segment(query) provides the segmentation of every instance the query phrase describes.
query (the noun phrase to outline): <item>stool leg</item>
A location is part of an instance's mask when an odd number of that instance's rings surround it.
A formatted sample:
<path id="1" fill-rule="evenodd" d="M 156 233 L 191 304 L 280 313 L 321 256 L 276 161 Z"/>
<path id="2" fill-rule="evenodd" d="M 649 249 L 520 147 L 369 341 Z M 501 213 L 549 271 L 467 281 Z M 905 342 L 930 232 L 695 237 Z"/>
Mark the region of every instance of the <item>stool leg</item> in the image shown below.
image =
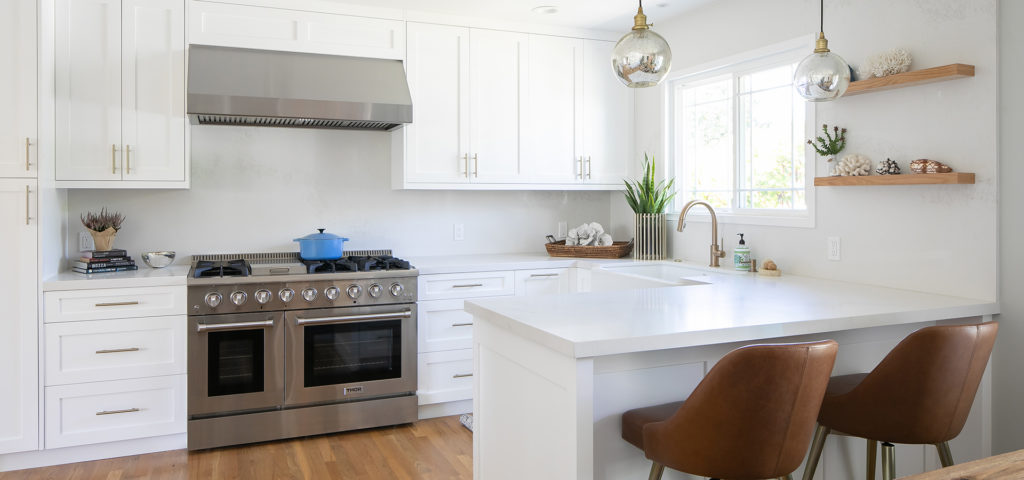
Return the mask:
<path id="1" fill-rule="evenodd" d="M 662 477 L 665 466 L 655 461 L 652 465 L 649 477 L 649 480 L 660 480 Z"/>
<path id="2" fill-rule="evenodd" d="M 895 480 L 895 461 L 894 457 L 895 453 L 895 449 L 893 444 L 886 442 L 882 442 L 882 472 L 883 480 Z"/>
<path id="3" fill-rule="evenodd" d="M 953 465 L 954 463 L 950 448 L 947 442 L 940 442 L 942 443 L 935 444 L 938 454 L 940 462 L 943 467 L 948 467 Z"/>
<path id="4" fill-rule="evenodd" d="M 867 455 L 866 476 L 867 480 L 875 480 L 876 474 L 875 475 L 877 460 L 877 441 L 869 439 L 867 439 Z"/>
<path id="5" fill-rule="evenodd" d="M 778 480 L 793 480 L 792 476 L 791 474 L 780 477 L 778 477 Z"/>
<path id="6" fill-rule="evenodd" d="M 831 428 L 818 424 L 815 431 L 803 476 L 803 480 L 812 480 L 819 461 L 827 435 L 831 432 Z"/>

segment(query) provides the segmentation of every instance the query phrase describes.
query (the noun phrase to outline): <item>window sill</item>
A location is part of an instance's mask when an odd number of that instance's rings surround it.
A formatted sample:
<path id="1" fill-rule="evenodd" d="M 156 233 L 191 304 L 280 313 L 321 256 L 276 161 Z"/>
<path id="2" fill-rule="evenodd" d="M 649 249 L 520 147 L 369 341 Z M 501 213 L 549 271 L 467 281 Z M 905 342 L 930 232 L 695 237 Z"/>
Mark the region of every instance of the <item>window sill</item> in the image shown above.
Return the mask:
<path id="1" fill-rule="evenodd" d="M 815 228 L 814 216 L 810 213 L 803 215 L 776 215 L 754 214 L 743 214 L 727 212 L 720 213 L 716 212 L 717 221 L 721 225 L 727 224 L 801 228 Z M 687 217 L 686 222 L 705 223 L 710 223 L 710 215 L 705 211 L 691 210 Z M 675 225 L 678 221 L 679 212 L 666 213 L 668 223 Z"/>

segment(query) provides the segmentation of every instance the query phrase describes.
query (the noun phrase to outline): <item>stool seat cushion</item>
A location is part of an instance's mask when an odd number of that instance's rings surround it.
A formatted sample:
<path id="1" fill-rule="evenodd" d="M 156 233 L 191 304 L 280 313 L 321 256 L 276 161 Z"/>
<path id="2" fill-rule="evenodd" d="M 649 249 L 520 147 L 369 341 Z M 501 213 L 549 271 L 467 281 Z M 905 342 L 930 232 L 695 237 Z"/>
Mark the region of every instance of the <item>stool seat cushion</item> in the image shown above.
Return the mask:
<path id="1" fill-rule="evenodd" d="M 664 421 L 670 417 L 685 403 L 681 401 L 630 410 L 624 413 L 622 419 L 622 438 L 631 444 L 643 450 L 643 428 L 646 424 Z"/>

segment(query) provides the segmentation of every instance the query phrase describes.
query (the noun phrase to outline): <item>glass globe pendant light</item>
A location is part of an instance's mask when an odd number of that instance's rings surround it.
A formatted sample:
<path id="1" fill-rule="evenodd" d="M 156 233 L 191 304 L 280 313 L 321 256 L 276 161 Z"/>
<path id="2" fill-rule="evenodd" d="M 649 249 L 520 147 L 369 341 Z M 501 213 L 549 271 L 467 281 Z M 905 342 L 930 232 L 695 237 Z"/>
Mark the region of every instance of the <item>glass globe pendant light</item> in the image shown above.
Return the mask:
<path id="1" fill-rule="evenodd" d="M 634 24 L 632 31 L 623 36 L 616 45 L 611 56 L 613 69 L 617 77 L 627 86 L 633 88 L 651 87 L 658 85 L 671 69 L 671 50 L 667 42 L 663 37 L 651 30 L 642 9 L 642 0 L 640 0 L 638 11 L 634 18 Z"/>
<path id="2" fill-rule="evenodd" d="M 850 83 L 850 67 L 841 57 L 829 51 L 828 42 L 823 33 L 823 0 L 821 0 L 821 24 L 819 34 L 814 52 L 799 63 L 794 74 L 793 84 L 798 94 L 808 101 L 815 102 L 831 101 L 843 95 L 846 91 Z"/>

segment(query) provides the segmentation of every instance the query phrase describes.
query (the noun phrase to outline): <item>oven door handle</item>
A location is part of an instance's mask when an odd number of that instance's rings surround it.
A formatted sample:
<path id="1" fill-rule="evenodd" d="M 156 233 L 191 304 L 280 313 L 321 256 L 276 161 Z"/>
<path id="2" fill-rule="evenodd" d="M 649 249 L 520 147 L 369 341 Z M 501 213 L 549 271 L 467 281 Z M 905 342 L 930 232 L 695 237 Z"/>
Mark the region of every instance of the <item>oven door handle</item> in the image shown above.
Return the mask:
<path id="1" fill-rule="evenodd" d="M 412 314 L 412 310 L 405 310 L 400 312 L 369 314 L 361 314 L 315 318 L 296 318 L 296 325 L 324 324 L 351 322 L 356 321 L 379 320 L 393 320 L 411 318 Z"/>
<path id="2" fill-rule="evenodd" d="M 239 330 L 248 329 L 272 327 L 276 321 L 272 319 L 270 320 L 255 322 L 245 322 L 216 324 L 203 324 L 201 323 L 197 325 L 197 332 L 201 333 L 209 331 Z"/>

